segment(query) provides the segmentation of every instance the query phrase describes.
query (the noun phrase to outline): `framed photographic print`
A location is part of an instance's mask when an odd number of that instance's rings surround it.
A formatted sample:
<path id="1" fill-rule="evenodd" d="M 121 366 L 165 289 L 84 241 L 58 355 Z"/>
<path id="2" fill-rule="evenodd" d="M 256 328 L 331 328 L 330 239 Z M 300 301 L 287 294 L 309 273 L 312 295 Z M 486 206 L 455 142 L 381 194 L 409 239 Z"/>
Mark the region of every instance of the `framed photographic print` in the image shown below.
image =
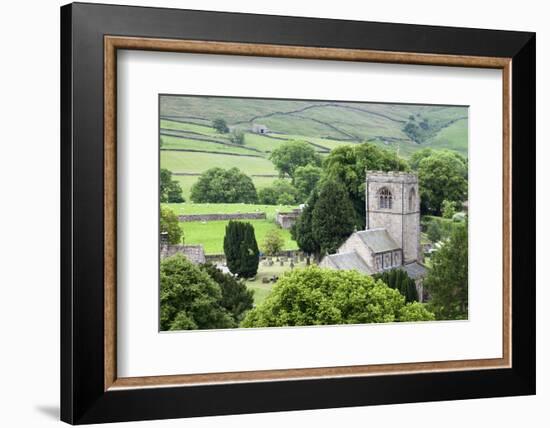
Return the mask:
<path id="1" fill-rule="evenodd" d="M 61 8 L 62 191 L 61 420 L 75 424 L 535 394 L 535 35 L 531 33 L 75 3 Z"/>

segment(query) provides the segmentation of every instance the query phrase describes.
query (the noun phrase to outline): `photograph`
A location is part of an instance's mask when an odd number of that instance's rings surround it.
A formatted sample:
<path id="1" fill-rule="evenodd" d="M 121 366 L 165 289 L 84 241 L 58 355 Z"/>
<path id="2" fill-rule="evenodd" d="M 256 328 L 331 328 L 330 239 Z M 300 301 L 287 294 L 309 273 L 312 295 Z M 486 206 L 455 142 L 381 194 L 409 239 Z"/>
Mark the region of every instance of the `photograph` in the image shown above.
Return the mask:
<path id="1" fill-rule="evenodd" d="M 289 327 L 459 320 L 468 320 L 468 106 L 320 100 L 256 98 L 169 94 L 159 94 L 159 285 L 159 331 Z"/>

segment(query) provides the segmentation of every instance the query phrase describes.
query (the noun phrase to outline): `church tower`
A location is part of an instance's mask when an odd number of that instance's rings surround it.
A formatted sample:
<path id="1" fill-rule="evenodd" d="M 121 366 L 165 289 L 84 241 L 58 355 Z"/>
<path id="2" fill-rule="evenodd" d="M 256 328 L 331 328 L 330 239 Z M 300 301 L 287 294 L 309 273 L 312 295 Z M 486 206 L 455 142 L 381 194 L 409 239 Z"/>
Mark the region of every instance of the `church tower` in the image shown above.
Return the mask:
<path id="1" fill-rule="evenodd" d="M 396 243 L 403 249 L 403 262 L 421 261 L 420 234 L 420 201 L 417 174 L 399 172 L 366 171 L 366 230 L 384 228 Z"/>

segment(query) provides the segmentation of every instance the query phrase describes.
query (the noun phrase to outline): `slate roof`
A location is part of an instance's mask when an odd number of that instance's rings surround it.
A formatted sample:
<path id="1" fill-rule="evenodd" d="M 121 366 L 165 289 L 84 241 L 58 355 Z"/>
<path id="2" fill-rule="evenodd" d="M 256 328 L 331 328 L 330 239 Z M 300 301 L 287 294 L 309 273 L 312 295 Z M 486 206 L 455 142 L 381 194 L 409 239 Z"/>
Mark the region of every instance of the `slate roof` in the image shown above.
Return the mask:
<path id="1" fill-rule="evenodd" d="M 336 269 L 343 270 L 355 270 L 367 274 L 372 274 L 372 272 L 367 265 L 363 259 L 354 251 L 350 252 L 333 254 L 331 255 L 327 255 L 326 257 L 331 265 Z"/>
<path id="2" fill-rule="evenodd" d="M 400 248 L 397 244 L 391 237 L 386 230 L 387 229 L 380 228 L 376 229 L 367 229 L 369 230 L 355 232 L 360 238 L 364 244 L 368 246 L 370 250 L 374 253 L 380 253 L 400 249 Z"/>
<path id="3" fill-rule="evenodd" d="M 416 280 L 416 279 L 425 277 L 427 272 L 426 268 L 422 265 L 416 262 L 412 262 L 404 265 L 401 268 L 407 273 L 409 277 Z"/>

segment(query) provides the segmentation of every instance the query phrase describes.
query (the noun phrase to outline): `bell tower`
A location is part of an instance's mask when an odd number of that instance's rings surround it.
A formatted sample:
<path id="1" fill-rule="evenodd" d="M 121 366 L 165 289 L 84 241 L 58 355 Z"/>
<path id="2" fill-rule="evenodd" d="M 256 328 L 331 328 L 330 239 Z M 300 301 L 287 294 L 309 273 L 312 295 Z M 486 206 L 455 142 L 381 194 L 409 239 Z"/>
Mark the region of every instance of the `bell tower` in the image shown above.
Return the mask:
<path id="1" fill-rule="evenodd" d="M 420 239 L 420 201 L 417 174 L 401 172 L 366 171 L 366 193 L 365 197 L 366 209 L 366 230 L 381 228 L 386 229 L 390 236 L 403 249 L 403 258 L 405 263 L 421 260 Z"/>

